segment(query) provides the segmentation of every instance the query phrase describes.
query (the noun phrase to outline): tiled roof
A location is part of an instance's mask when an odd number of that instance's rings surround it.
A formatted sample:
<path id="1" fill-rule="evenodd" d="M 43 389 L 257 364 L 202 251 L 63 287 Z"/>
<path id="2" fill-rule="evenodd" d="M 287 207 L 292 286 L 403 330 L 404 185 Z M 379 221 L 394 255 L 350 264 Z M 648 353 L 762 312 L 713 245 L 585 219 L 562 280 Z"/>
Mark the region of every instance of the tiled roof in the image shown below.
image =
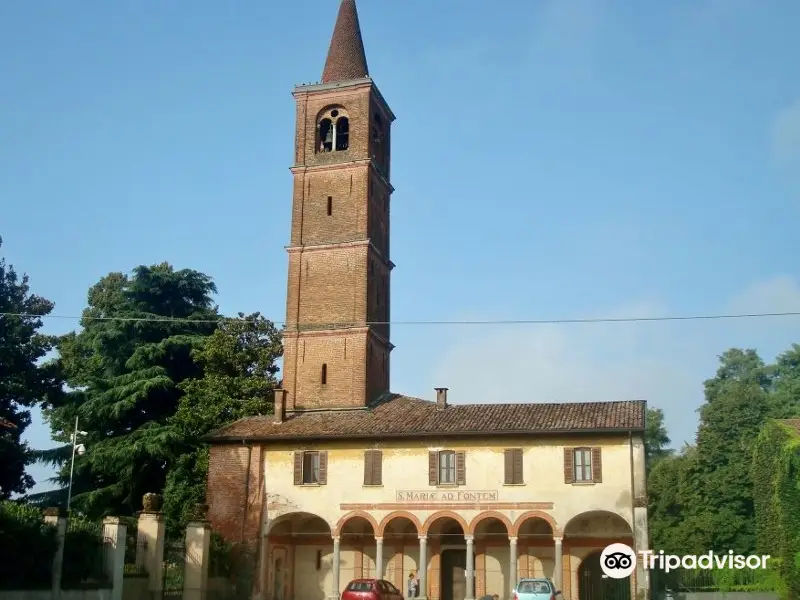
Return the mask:
<path id="1" fill-rule="evenodd" d="M 368 76 L 368 67 L 358 17 L 355 0 L 342 0 L 339 11 L 322 77 L 322 83 L 328 83 L 346 81 L 364 78 Z"/>
<path id="2" fill-rule="evenodd" d="M 783 423 L 790 427 L 794 429 L 800 434 L 800 419 L 785 419 L 787 420 L 782 420 L 782 424 Z"/>
<path id="3" fill-rule="evenodd" d="M 370 408 L 355 410 L 325 411 L 288 414 L 283 423 L 276 423 L 272 415 L 245 418 L 217 431 L 210 438 L 217 441 L 249 439 L 263 441 L 278 440 L 412 437 L 528 434 L 644 430 L 646 402 L 642 400 L 609 402 L 542 404 L 491 404 L 449 405 L 442 410 L 437 409 L 437 403 L 416 398 L 393 394 Z"/>

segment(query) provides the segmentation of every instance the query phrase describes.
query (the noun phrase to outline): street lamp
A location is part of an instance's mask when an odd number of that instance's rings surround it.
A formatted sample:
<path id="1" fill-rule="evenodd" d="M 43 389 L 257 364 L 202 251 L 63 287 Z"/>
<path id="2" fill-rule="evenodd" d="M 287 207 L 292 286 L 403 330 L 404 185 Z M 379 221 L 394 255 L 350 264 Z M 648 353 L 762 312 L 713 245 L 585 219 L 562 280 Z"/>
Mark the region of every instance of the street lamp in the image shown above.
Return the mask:
<path id="1" fill-rule="evenodd" d="M 73 480 L 75 458 L 76 454 L 82 456 L 86 450 L 84 444 L 77 443 L 78 437 L 79 435 L 83 436 L 87 435 L 87 432 L 78 430 L 79 419 L 76 415 L 74 431 L 72 437 L 72 452 L 70 476 L 69 480 L 68 495 L 66 509 L 68 513 L 70 508 Z"/>

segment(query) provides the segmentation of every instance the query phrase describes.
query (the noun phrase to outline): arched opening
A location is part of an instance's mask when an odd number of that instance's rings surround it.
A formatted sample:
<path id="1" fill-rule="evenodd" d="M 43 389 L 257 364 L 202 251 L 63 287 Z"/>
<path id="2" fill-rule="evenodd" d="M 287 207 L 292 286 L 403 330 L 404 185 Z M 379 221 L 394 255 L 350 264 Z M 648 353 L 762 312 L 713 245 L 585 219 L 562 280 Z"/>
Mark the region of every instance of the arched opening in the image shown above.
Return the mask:
<path id="1" fill-rule="evenodd" d="M 479 515 L 471 524 L 475 538 L 476 567 L 475 582 L 476 596 L 490 595 L 497 594 L 501 598 L 507 598 L 513 584 L 511 580 L 512 574 L 510 569 L 511 551 L 509 538 L 512 534 L 513 525 L 505 516 L 488 514 Z"/>
<path id="2" fill-rule="evenodd" d="M 550 523 L 541 517 L 531 516 L 522 520 L 518 525 L 517 532 L 520 560 L 519 573 L 520 577 L 548 578 L 552 581 L 557 581 L 555 570 L 555 547 L 553 539 L 553 529 Z"/>
<path id="3" fill-rule="evenodd" d="M 268 550 L 265 554 L 265 564 L 261 566 L 266 572 L 266 589 L 270 590 L 274 600 L 288 600 L 293 597 L 302 597 L 314 600 L 323 600 L 329 596 L 333 562 L 333 544 L 330 525 L 318 515 L 302 512 L 284 514 L 270 522 L 267 536 Z M 303 566 L 301 577 L 297 568 L 291 569 L 291 564 Z"/>
<path id="4" fill-rule="evenodd" d="M 355 515 L 346 519 L 339 527 L 340 542 L 342 550 L 342 557 L 340 561 L 340 583 L 343 588 L 351 580 L 361 578 L 373 578 L 377 576 L 376 524 L 363 516 Z"/>
<path id="5" fill-rule="evenodd" d="M 332 152 L 334 145 L 334 135 L 335 131 L 331 119 L 325 118 L 320 121 L 318 131 L 319 138 L 318 151 L 321 152 Z"/>
<path id="6" fill-rule="evenodd" d="M 335 149 L 338 151 L 346 151 L 349 147 L 349 118 L 341 116 L 337 119 L 335 125 Z"/>
<path id="7" fill-rule="evenodd" d="M 578 588 L 578 600 L 631 600 L 631 589 L 630 578 L 616 579 L 604 576 L 600 567 L 601 550 L 594 550 L 582 560 L 577 570 Z"/>
<path id="8" fill-rule="evenodd" d="M 420 525 L 418 520 L 413 515 L 406 513 L 391 514 L 381 523 L 379 533 L 383 539 L 385 564 L 384 579 L 393 583 L 406 597 L 413 597 L 421 595 L 416 588 L 410 588 L 409 579 L 415 580 L 419 573 L 419 537 Z"/>
<path id="9" fill-rule="evenodd" d="M 465 600 L 467 589 L 466 569 L 467 565 L 467 552 L 465 535 L 468 529 L 467 524 L 451 516 L 441 516 L 432 522 L 428 528 L 428 535 L 432 548 L 439 547 L 439 587 L 441 600 Z M 424 589 L 420 594 L 428 595 Z"/>
<path id="10" fill-rule="evenodd" d="M 613 543 L 622 543 L 633 547 L 632 529 L 626 519 L 618 514 L 609 511 L 597 510 L 577 514 L 569 520 L 564 528 L 565 543 L 571 548 L 570 552 L 574 560 L 582 560 L 572 583 L 578 586 L 578 593 L 572 595 L 580 600 L 630 600 L 631 578 L 620 579 L 604 578 L 600 569 L 600 554 L 605 547 Z"/>

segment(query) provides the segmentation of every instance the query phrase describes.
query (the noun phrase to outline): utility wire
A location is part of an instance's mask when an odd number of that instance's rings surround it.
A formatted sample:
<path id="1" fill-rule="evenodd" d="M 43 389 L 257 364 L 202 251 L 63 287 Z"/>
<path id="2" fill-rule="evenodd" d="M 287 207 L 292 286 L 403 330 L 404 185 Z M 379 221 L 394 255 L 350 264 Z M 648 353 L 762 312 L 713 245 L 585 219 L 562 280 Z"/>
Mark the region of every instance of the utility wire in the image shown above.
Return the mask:
<path id="1" fill-rule="evenodd" d="M 439 325 L 530 325 L 563 324 L 628 323 L 738 319 L 800 316 L 800 312 L 774 312 L 772 313 L 751 313 L 645 317 L 595 318 L 539 319 L 483 320 L 442 320 L 420 321 L 370 321 L 362 323 L 332 323 L 327 325 L 334 327 L 378 325 L 416 325 L 420 326 Z M 0 312 L 0 317 L 39 318 L 97 321 L 140 322 L 161 322 L 207 324 L 230 321 L 247 323 L 256 321 L 235 317 L 221 317 L 217 319 L 204 319 L 157 317 L 128 317 L 112 316 L 104 317 L 53 315 L 40 315 L 33 313 L 22 313 Z M 272 321 L 277 325 L 286 325 L 286 322 Z M 318 328 L 323 325 L 316 322 L 313 326 Z"/>

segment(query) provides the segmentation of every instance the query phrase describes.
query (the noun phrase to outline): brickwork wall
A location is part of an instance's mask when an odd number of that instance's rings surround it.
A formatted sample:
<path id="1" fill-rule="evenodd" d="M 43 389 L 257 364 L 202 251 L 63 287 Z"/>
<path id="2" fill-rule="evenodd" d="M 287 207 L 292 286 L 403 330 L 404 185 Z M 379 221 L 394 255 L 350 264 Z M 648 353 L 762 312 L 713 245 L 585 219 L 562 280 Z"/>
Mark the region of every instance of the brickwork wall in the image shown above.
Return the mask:
<path id="1" fill-rule="evenodd" d="M 242 444 L 230 445 L 213 445 L 210 450 L 207 489 L 207 497 L 209 501 L 209 519 L 213 529 L 229 541 L 244 541 L 255 545 L 260 535 L 263 502 L 265 494 L 263 474 L 263 454 L 260 446 L 248 447 Z M 250 466 L 248 471 L 248 453 Z"/>

